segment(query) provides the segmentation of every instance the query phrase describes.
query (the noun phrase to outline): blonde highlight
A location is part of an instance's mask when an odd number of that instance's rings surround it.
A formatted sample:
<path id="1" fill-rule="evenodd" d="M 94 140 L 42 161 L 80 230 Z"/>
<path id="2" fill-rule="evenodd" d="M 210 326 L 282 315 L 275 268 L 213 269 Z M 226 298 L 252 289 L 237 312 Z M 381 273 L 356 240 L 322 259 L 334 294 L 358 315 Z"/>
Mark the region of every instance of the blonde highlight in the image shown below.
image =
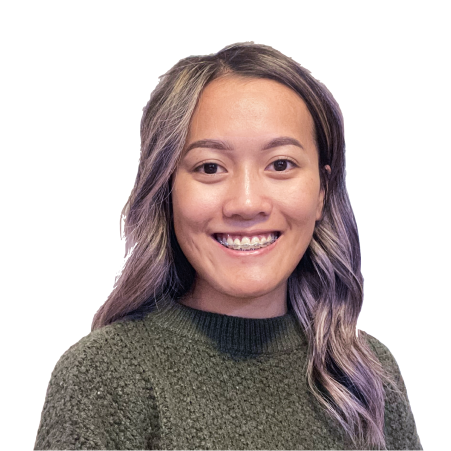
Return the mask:
<path id="1" fill-rule="evenodd" d="M 314 120 L 321 182 L 325 192 L 322 218 L 317 222 L 310 245 L 288 282 L 289 300 L 298 321 L 305 332 L 309 345 L 305 377 L 312 393 L 331 418 L 343 429 L 354 446 L 364 448 L 386 449 L 384 430 L 385 389 L 390 386 L 399 393 L 396 382 L 385 372 L 363 332 L 357 333 L 356 325 L 363 301 L 363 278 L 361 273 L 360 248 L 357 227 L 345 185 L 345 148 L 343 118 L 339 107 L 331 93 L 302 66 L 271 47 L 249 43 L 232 44 L 213 55 L 188 57 L 180 61 L 162 77 L 144 110 L 141 123 L 141 155 L 134 187 L 121 213 L 124 220 L 125 256 L 129 255 L 109 297 L 93 317 L 92 331 L 114 322 L 141 318 L 157 307 L 160 299 L 169 296 L 176 301 L 189 291 L 194 281 L 194 270 L 179 247 L 173 230 L 171 196 L 171 180 L 180 158 L 187 134 L 190 120 L 202 91 L 208 83 L 217 78 L 229 75 L 272 79 L 293 89 L 305 102 Z M 331 167 L 330 174 L 323 170 L 326 164 Z"/>

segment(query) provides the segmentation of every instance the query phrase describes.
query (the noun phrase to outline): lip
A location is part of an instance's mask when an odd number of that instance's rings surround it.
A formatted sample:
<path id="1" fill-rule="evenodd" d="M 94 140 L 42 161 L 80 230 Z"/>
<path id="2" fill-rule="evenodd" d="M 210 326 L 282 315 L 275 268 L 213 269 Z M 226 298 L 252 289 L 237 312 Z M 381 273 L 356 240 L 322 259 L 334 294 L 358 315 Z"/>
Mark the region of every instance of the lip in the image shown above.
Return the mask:
<path id="1" fill-rule="evenodd" d="M 230 256 L 235 257 L 249 257 L 262 256 L 270 252 L 273 250 L 283 235 L 277 231 L 278 237 L 273 243 L 266 247 L 250 251 L 242 251 L 228 248 L 219 243 L 216 239 L 214 235 L 211 236 L 212 240 L 225 252 Z M 268 233 L 272 233 L 270 232 L 265 232 L 262 234 Z M 250 236 L 248 235 L 242 235 L 245 236 Z"/>

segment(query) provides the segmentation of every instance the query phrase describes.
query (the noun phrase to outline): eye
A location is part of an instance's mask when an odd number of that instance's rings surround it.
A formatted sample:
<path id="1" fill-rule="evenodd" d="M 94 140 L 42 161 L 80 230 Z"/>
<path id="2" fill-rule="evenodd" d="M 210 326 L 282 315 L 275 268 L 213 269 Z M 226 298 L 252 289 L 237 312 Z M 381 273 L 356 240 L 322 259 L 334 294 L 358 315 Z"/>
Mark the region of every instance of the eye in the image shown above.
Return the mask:
<path id="1" fill-rule="evenodd" d="M 199 172 L 206 175 L 216 175 L 215 168 L 216 166 L 223 167 L 216 163 L 210 162 L 206 162 L 198 166 L 193 172 Z M 285 161 L 287 161 L 296 167 L 297 167 L 296 163 L 288 158 L 284 158 L 277 160 L 273 161 L 270 165 L 274 165 L 276 172 L 286 172 L 286 165 Z M 202 168 L 206 172 L 201 171 Z"/>
<path id="2" fill-rule="evenodd" d="M 276 172 L 287 172 L 285 169 L 286 165 L 285 161 L 289 161 L 287 162 L 290 163 L 294 166 L 297 167 L 297 165 L 294 161 L 289 159 L 290 158 L 282 158 L 284 159 L 277 160 L 272 162 L 271 164 L 273 164 L 276 169 Z M 284 164 L 280 164 L 281 161 Z M 280 169 L 280 171 L 277 171 L 277 169 Z"/>
<path id="3" fill-rule="evenodd" d="M 214 173 L 215 166 L 223 167 L 217 163 L 207 162 L 208 163 L 203 163 L 200 165 L 195 169 L 194 168 L 194 172 L 200 172 L 201 174 L 212 175 L 217 175 Z M 205 168 L 205 172 L 200 171 L 202 170 L 200 169 Z M 213 172 L 209 172 L 212 171 L 214 171 Z"/>

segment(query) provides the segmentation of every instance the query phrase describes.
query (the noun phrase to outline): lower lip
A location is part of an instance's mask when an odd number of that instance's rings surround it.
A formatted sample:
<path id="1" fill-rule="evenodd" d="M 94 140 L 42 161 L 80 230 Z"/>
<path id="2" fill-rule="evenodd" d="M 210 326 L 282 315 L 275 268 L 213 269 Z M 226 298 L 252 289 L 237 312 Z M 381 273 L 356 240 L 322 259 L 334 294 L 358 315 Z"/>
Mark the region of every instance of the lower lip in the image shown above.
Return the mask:
<path id="1" fill-rule="evenodd" d="M 268 253 L 273 249 L 274 249 L 280 239 L 281 239 L 282 235 L 280 235 L 277 240 L 276 240 L 271 244 L 263 248 L 258 249 L 250 251 L 241 251 L 228 248 L 219 243 L 212 235 L 212 238 L 217 245 L 227 254 L 234 257 L 251 257 L 260 256 L 264 255 Z"/>

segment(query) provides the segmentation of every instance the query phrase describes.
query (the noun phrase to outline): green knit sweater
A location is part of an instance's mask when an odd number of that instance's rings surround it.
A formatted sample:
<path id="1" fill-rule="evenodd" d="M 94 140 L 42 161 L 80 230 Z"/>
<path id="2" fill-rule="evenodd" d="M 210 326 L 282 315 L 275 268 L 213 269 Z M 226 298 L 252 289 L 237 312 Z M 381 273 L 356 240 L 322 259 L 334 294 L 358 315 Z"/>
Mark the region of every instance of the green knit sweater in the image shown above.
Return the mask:
<path id="1" fill-rule="evenodd" d="M 276 318 L 254 319 L 235 317 L 197 310 L 167 300 L 156 310 L 137 320 L 117 322 L 92 332 L 67 350 L 57 363 L 50 379 L 34 449 L 354 449 L 338 424 L 327 416 L 309 390 L 305 378 L 307 342 L 292 312 Z M 382 364 L 394 375 L 405 395 L 405 399 L 389 391 L 384 415 L 387 449 L 422 449 L 403 380 L 397 364 L 389 350 L 371 335 L 364 334 L 375 350 Z"/>

